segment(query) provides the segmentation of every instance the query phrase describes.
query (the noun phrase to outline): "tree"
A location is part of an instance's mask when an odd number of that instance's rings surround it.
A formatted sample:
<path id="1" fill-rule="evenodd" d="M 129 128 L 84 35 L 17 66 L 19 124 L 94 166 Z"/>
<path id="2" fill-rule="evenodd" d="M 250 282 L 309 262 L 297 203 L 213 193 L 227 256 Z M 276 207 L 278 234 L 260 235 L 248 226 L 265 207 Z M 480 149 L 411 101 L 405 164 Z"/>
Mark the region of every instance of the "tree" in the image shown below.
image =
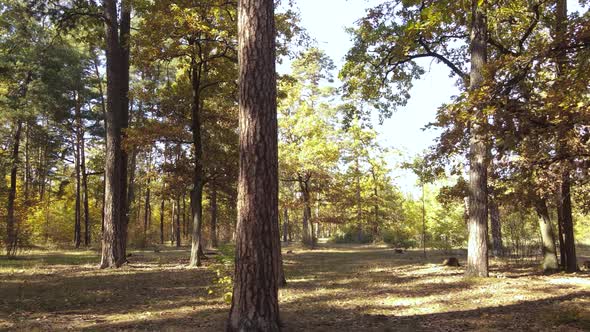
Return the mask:
<path id="1" fill-rule="evenodd" d="M 124 131 L 128 127 L 129 107 L 129 48 L 131 17 L 131 3 L 125 0 L 120 1 L 120 12 L 118 7 L 119 2 L 114 0 L 103 0 L 105 23 L 107 90 L 106 118 L 105 199 L 105 215 L 100 268 L 119 267 L 126 262 L 126 250 L 128 215 L 127 186 L 127 154 L 122 146 Z"/>
<path id="2" fill-rule="evenodd" d="M 240 169 L 238 185 L 238 219 L 236 229 L 236 252 L 233 297 L 227 327 L 227 331 L 280 331 L 277 276 L 279 269 L 280 257 L 278 231 L 278 169 L 275 52 L 275 33 L 274 0 L 240 0 L 238 4 L 239 72 L 240 140 Z"/>
<path id="3" fill-rule="evenodd" d="M 486 105 L 479 92 L 484 80 L 484 68 L 487 61 L 487 25 L 485 8 L 489 5 L 484 1 L 473 0 L 467 9 L 462 2 L 448 1 L 414 1 L 402 2 L 400 7 L 398 1 L 388 1 L 370 10 L 353 32 L 355 39 L 355 47 L 347 54 L 347 61 L 341 72 L 347 95 L 358 95 L 385 116 L 391 115 L 391 110 L 407 101 L 413 80 L 424 74 L 424 70 L 416 61 L 422 58 L 431 58 L 446 65 L 468 91 L 469 98 L 474 102 L 467 116 L 470 120 L 467 126 L 469 139 L 470 183 L 469 227 L 470 235 L 467 275 L 488 276 L 487 249 L 487 149 L 484 132 L 484 125 L 487 119 L 482 112 Z M 469 73 L 465 70 L 467 62 L 472 66 Z M 462 43 L 469 45 L 469 53 L 466 47 Z"/>
<path id="4" fill-rule="evenodd" d="M 333 62 L 319 49 L 312 47 L 304 52 L 292 62 L 292 76 L 284 78 L 280 84 L 280 89 L 284 96 L 280 101 L 279 108 L 280 115 L 279 124 L 279 134 L 280 138 L 279 153 L 281 181 L 284 185 L 291 181 L 297 185 L 303 207 L 302 230 L 302 240 L 305 245 L 313 247 L 316 241 L 312 215 L 312 198 L 321 191 L 321 185 L 335 168 L 339 157 L 339 148 L 336 142 L 337 132 L 335 125 L 336 110 L 330 103 L 335 91 L 332 87 L 320 87 L 323 80 L 330 82 L 332 78 Z"/>
<path id="5" fill-rule="evenodd" d="M 467 266 L 465 276 L 488 277 L 488 249 L 487 245 L 488 231 L 487 227 L 488 215 L 488 203 L 487 162 L 488 148 L 485 141 L 485 135 L 482 128 L 486 120 L 483 114 L 484 105 L 473 108 L 474 118 L 471 123 L 470 134 L 469 159 L 470 166 L 469 173 L 469 220 L 468 224 L 469 236 Z M 471 57 L 471 66 L 469 88 L 473 95 L 477 94 L 478 90 L 484 83 L 484 72 L 487 61 L 487 34 L 486 1 L 472 0 L 471 24 L 471 41 L 470 45 Z"/>

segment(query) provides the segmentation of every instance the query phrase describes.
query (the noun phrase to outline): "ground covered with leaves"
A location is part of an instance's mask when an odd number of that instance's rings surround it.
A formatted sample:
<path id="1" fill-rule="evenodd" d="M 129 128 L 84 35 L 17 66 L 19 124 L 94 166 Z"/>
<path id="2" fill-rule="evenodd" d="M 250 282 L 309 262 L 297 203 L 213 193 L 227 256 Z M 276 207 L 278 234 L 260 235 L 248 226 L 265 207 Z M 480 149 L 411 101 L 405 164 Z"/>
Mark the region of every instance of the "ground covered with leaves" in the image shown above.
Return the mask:
<path id="1" fill-rule="evenodd" d="M 280 291 L 282 319 L 285 331 L 573 331 L 590 331 L 590 277 L 588 273 L 542 275 L 534 261 L 522 260 L 492 260 L 490 279 L 467 279 L 463 277 L 464 267 L 445 267 L 440 264 L 449 253 L 429 252 L 425 259 L 420 251 L 397 252 L 391 248 L 375 246 L 323 245 L 313 251 L 291 245 L 283 249 L 288 286 Z M 0 259 L 0 329 L 22 331 L 106 330 L 151 331 L 222 331 L 229 309 L 227 292 L 230 288 L 231 259 L 219 252 L 205 261 L 205 266 L 198 269 L 186 269 L 188 250 L 164 249 L 157 253 L 153 250 L 133 251 L 129 264 L 118 270 L 97 270 L 98 255 L 91 251 L 45 252 L 37 251 L 29 253 L 16 260 Z M 465 264 L 465 252 L 458 251 L 451 254 Z M 581 261 L 589 259 L 587 250 L 581 250 Z"/>

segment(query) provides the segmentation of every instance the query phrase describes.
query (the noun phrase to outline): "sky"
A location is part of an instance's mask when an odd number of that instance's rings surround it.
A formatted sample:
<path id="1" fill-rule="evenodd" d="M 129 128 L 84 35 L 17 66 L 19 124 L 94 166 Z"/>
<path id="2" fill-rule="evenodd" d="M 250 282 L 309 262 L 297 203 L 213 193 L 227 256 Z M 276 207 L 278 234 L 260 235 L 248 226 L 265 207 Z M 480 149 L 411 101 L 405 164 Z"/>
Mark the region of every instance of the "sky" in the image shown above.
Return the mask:
<path id="1" fill-rule="evenodd" d="M 389 157 L 389 163 L 393 168 L 392 175 L 396 184 L 403 192 L 418 195 L 417 177 L 410 171 L 394 167 L 401 161 L 411 160 L 415 155 L 419 154 L 435 143 L 438 133 L 432 130 L 424 131 L 424 126 L 435 120 L 437 108 L 460 92 L 455 85 L 456 80 L 449 77 L 450 71 L 445 65 L 427 60 L 420 62 L 428 72 L 418 81 L 414 82 L 414 86 L 411 92 L 411 98 L 405 107 L 401 107 L 388 119 L 382 125 L 376 124 L 375 129 L 379 132 L 378 140 L 381 146 L 401 151 L 403 156 L 393 155 Z M 295 0 L 295 6 L 299 9 L 303 26 L 311 37 L 317 41 L 318 47 L 324 50 L 334 61 L 338 69 L 344 64 L 344 57 L 352 45 L 350 37 L 345 28 L 354 26 L 355 21 L 364 16 L 366 9 L 377 5 L 384 0 Z M 579 6 L 576 0 L 568 0 L 568 7 L 572 10 L 578 10 Z M 279 67 L 279 71 L 288 73 L 288 64 L 286 63 Z"/>

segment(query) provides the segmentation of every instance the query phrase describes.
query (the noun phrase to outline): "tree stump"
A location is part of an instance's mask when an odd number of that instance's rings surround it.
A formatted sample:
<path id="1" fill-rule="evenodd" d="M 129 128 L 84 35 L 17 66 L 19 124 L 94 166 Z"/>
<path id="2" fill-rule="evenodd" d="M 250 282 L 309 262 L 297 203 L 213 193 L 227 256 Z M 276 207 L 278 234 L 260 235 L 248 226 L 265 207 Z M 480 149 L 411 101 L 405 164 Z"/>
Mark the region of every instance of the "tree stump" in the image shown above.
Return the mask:
<path id="1" fill-rule="evenodd" d="M 458 267 L 460 266 L 458 259 L 455 257 L 449 257 L 443 261 L 443 265 L 445 266 Z"/>

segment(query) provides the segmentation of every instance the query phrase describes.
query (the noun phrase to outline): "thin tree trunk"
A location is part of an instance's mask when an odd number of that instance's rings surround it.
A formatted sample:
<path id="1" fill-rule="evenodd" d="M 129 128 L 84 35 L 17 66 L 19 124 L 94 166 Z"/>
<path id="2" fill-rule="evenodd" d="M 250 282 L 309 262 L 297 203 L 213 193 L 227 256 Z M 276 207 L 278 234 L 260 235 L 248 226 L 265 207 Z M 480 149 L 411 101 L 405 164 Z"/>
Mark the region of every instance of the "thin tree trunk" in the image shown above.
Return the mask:
<path id="1" fill-rule="evenodd" d="M 559 265 L 557 260 L 554 233 L 545 199 L 537 199 L 535 203 L 536 211 L 539 217 L 539 223 L 542 242 L 542 251 L 543 259 L 542 266 L 544 271 L 554 271 L 559 269 Z"/>
<path id="2" fill-rule="evenodd" d="M 183 206 L 182 211 L 183 209 L 183 235 L 186 239 L 188 236 L 188 227 L 187 218 L 186 199 L 186 195 L 187 194 L 183 193 L 182 198 Z"/>
<path id="3" fill-rule="evenodd" d="M 19 158 L 19 150 L 22 128 L 22 122 L 17 119 L 14 131 L 13 142 L 13 146 L 11 159 L 12 163 L 10 175 L 10 186 L 8 194 L 7 209 L 7 218 L 6 241 L 6 250 L 7 256 L 11 257 L 16 255 L 17 241 L 17 235 L 15 229 L 16 222 L 15 213 L 15 203 L 17 191 L 17 177 Z"/>
<path id="4" fill-rule="evenodd" d="M 80 151 L 81 161 L 82 185 L 83 202 L 84 214 L 84 242 L 85 246 L 89 246 L 91 242 L 91 235 L 90 214 L 89 209 L 88 186 L 88 176 L 86 168 L 85 143 L 84 136 L 84 131 L 81 134 L 81 147 Z"/>
<path id="5" fill-rule="evenodd" d="M 469 232 L 467 265 L 465 274 L 469 277 L 489 277 L 487 238 L 488 234 L 487 223 L 488 216 L 487 195 L 487 150 L 482 125 L 486 118 L 481 112 L 481 107 L 474 107 L 475 117 L 471 124 L 471 133 L 469 151 L 470 174 L 469 193 L 469 215 L 468 228 Z M 487 61 L 487 22 L 485 6 L 488 2 L 479 0 L 472 0 L 471 55 L 470 91 L 475 92 L 480 88 L 484 81 L 484 68 Z"/>
<path id="6" fill-rule="evenodd" d="M 177 195 L 176 202 L 176 213 L 175 218 L 176 222 L 175 223 L 176 227 L 175 231 L 176 241 L 176 247 L 181 247 L 181 234 L 180 215 L 180 203 L 179 198 Z"/>
<path id="7" fill-rule="evenodd" d="M 148 240 L 147 237 L 147 233 L 150 225 L 151 217 L 151 201 L 150 203 L 151 195 L 151 190 L 150 186 L 151 182 L 151 177 L 152 176 L 148 175 L 146 189 L 145 201 L 144 212 L 144 226 L 143 232 L 144 230 L 143 238 L 144 246 L 147 245 Z M 150 161 L 151 163 L 151 159 L 150 157 Z"/>
<path id="8" fill-rule="evenodd" d="M 160 207 L 160 244 L 163 245 L 164 243 L 164 218 L 165 210 L 164 212 L 165 202 L 164 195 L 162 194 L 161 202 Z"/>
<path id="9" fill-rule="evenodd" d="M 81 210 L 82 192 L 81 164 L 82 146 L 81 148 L 82 140 L 81 135 L 83 135 L 82 129 L 81 104 L 79 93 L 76 91 L 75 100 L 75 114 L 74 134 L 75 168 L 76 185 L 75 200 L 75 216 L 74 239 L 75 248 L 79 248 L 81 244 L 81 226 L 82 214 Z"/>
<path id="10" fill-rule="evenodd" d="M 201 119 L 202 102 L 201 97 L 202 62 L 197 62 L 194 55 L 191 64 L 191 82 L 193 97 L 191 105 L 192 109 L 192 133 L 194 152 L 193 189 L 191 193 L 191 206 L 193 218 L 193 224 L 191 248 L 191 255 L 189 265 L 191 267 L 201 266 L 202 248 L 201 249 L 202 217 L 202 205 L 204 181 L 203 174 L 203 163 L 202 165 L 203 152 L 201 128 L 202 124 Z"/>
<path id="11" fill-rule="evenodd" d="M 503 256 L 503 248 L 501 226 L 500 213 L 499 208 L 496 202 L 491 198 L 489 202 L 490 220 L 492 235 L 492 252 L 495 257 Z"/>
<path id="12" fill-rule="evenodd" d="M 303 209 L 302 228 L 302 240 L 303 244 L 310 247 L 314 246 L 313 236 L 313 232 L 311 216 L 311 204 L 309 188 L 309 179 L 299 176 L 299 183 L 303 201 Z"/>
<path id="13" fill-rule="evenodd" d="M 289 239 L 288 237 L 289 231 L 289 218 L 288 209 L 284 207 L 283 229 L 283 242 L 287 243 Z"/>
<path id="14" fill-rule="evenodd" d="M 357 239 L 359 243 L 362 243 L 363 239 L 362 211 L 362 197 L 360 181 L 360 165 L 359 156 L 357 155 L 355 159 L 355 173 L 356 177 L 355 181 L 356 185 L 355 187 L 356 193 L 357 216 L 358 230 Z"/>
<path id="15" fill-rule="evenodd" d="M 280 247 L 278 229 L 278 145 L 276 90 L 274 2 L 274 0 L 238 0 L 239 75 L 240 163 L 238 186 L 238 216 L 236 232 L 236 252 L 233 295 L 229 318 L 226 327 L 226 331 L 262 331 L 269 332 L 280 331 L 277 276 L 280 262 Z"/>
<path id="16" fill-rule="evenodd" d="M 211 182 L 211 186 L 210 209 L 211 219 L 210 236 L 211 246 L 215 249 L 218 245 L 217 230 L 217 213 L 218 209 L 217 204 L 217 189 L 215 185 Z"/>

